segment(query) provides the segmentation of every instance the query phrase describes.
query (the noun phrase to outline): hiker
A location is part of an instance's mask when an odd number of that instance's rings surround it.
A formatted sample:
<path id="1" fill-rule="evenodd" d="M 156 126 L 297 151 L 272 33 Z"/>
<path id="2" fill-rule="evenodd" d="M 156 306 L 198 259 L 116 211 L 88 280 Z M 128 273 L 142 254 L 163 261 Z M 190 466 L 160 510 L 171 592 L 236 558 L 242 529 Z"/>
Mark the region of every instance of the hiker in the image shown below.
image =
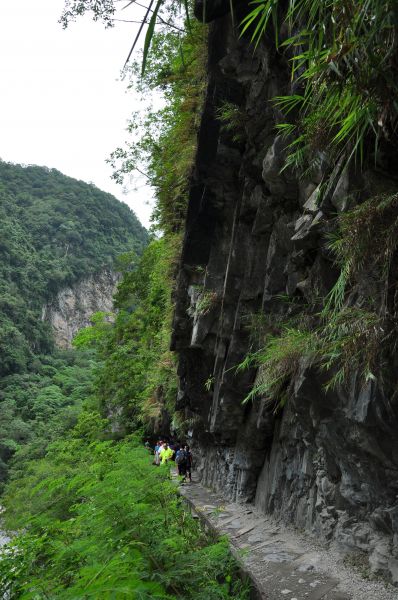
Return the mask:
<path id="1" fill-rule="evenodd" d="M 174 440 L 172 438 L 169 442 L 169 447 L 173 452 L 172 460 L 175 460 L 175 456 L 176 452 L 178 449 Z"/>
<path id="2" fill-rule="evenodd" d="M 183 481 L 185 481 L 187 469 L 187 457 L 185 452 L 183 448 L 181 447 L 176 451 L 175 461 L 178 471 L 178 475 L 183 477 Z"/>
<path id="3" fill-rule="evenodd" d="M 158 466 L 160 465 L 160 451 L 162 447 L 163 442 L 160 440 L 156 443 L 155 448 L 155 453 L 154 464 Z"/>
<path id="4" fill-rule="evenodd" d="M 166 464 L 172 457 L 174 453 L 174 451 L 169 448 L 167 443 L 165 442 L 164 442 L 159 452 L 159 454 L 160 460 L 162 465 Z"/>
<path id="5" fill-rule="evenodd" d="M 190 447 L 188 445 L 184 445 L 184 450 L 186 458 L 186 471 L 185 480 L 188 476 L 189 481 L 192 482 L 192 461 L 193 463 L 192 455 L 190 451 Z"/>

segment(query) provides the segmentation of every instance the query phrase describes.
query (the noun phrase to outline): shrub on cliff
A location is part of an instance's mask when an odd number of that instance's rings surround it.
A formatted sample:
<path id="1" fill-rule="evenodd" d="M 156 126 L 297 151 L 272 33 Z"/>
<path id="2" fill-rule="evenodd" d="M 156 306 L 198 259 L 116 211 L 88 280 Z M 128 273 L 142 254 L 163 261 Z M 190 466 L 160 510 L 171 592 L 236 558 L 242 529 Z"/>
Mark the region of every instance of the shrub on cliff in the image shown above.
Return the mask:
<path id="1" fill-rule="evenodd" d="M 398 93 L 396 56 L 397 14 L 396 3 L 392 0 L 359 0 L 353 3 L 337 0 L 326 2 L 319 0 L 292 0 L 287 6 L 277 0 L 259 0 L 243 20 L 242 33 L 250 31 L 252 39 L 257 45 L 263 35 L 272 33 L 277 49 L 285 52 L 290 60 L 296 92 L 276 100 L 283 114 L 300 115 L 291 122 L 279 126 L 290 139 L 288 165 L 309 171 L 316 169 L 325 158 L 333 165 L 341 158 L 343 165 L 355 157 L 359 162 L 368 158 L 379 159 L 379 144 L 389 143 L 396 128 L 398 113 L 397 103 L 392 100 Z"/>

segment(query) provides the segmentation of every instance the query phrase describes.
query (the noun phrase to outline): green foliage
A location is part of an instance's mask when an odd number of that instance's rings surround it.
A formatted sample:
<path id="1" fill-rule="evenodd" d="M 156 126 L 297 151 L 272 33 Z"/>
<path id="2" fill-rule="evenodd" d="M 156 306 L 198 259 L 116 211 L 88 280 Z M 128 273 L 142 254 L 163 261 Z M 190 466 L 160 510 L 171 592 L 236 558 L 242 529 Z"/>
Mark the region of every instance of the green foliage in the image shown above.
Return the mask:
<path id="1" fill-rule="evenodd" d="M 0 492 L 8 476 L 11 463 L 15 472 L 23 471 L 28 460 L 44 456 L 48 444 L 69 429 L 75 426 L 77 418 L 83 404 L 93 396 L 94 390 L 93 386 L 95 362 L 90 354 L 86 353 L 69 352 L 58 356 L 43 356 L 36 364 L 35 372 L 9 376 L 0 380 Z"/>
<path id="2" fill-rule="evenodd" d="M 277 315 L 250 315 L 251 341 L 255 351 L 247 355 L 237 369 L 259 368 L 253 389 L 244 401 L 261 396 L 280 407 L 284 404 L 290 392 L 289 386 L 301 363 L 306 367 L 310 365 L 326 371 L 328 379 L 325 385 L 326 389 L 349 384 L 354 375 L 360 386 L 370 381 L 386 382 L 389 378 L 385 368 L 389 357 L 395 354 L 397 329 L 394 316 L 394 299 L 396 295 L 396 286 L 394 265 L 398 241 L 398 195 L 394 193 L 371 198 L 347 212 L 340 214 L 336 220 L 334 233 L 329 235 L 327 246 L 334 256 L 341 273 L 328 295 L 311 306 L 291 303 L 290 310 L 283 312 L 285 322 Z"/>
<path id="3" fill-rule="evenodd" d="M 394 340 L 394 321 L 389 314 L 388 297 L 393 291 L 390 276 L 392 263 L 397 249 L 398 231 L 398 194 L 391 194 L 371 198 L 349 211 L 338 216 L 336 232 L 330 238 L 329 247 L 335 256 L 340 270 L 340 276 L 328 296 L 321 316 L 323 325 L 321 335 L 323 342 L 322 362 L 325 368 L 334 373 L 327 386 L 346 383 L 350 372 L 356 370 L 362 382 L 382 377 L 385 352 Z M 364 274 L 374 282 L 380 291 L 378 297 L 367 297 L 365 307 L 360 307 L 347 305 L 347 297 L 355 292 L 355 288 Z"/>
<path id="4" fill-rule="evenodd" d="M 222 130 L 231 133 L 233 141 L 240 142 L 244 140 L 245 128 L 244 130 L 245 120 L 245 115 L 240 107 L 230 102 L 225 102 L 217 109 L 216 114 L 217 118 L 222 122 Z"/>
<path id="5" fill-rule="evenodd" d="M 164 3 L 164 0 L 156 0 L 156 3 L 149 20 L 148 26 L 144 42 L 142 65 L 141 75 L 144 75 L 148 56 L 149 51 L 154 33 L 155 29 L 157 16 L 160 9 Z M 132 53 L 138 40 L 138 34 L 131 50 Z M 147 9 L 146 17 L 149 16 L 151 9 Z M 144 19 L 142 23 L 146 22 L 144 17 Z"/>
<path id="6" fill-rule="evenodd" d="M 202 291 L 196 304 L 196 313 L 200 315 L 205 315 L 209 313 L 219 302 L 219 297 L 217 292 L 209 290 Z"/>
<path id="7" fill-rule="evenodd" d="M 119 310 L 111 336 L 101 355 L 105 367 L 99 377 L 98 392 L 104 407 L 113 412 L 129 431 L 144 423 L 146 427 L 155 427 L 165 410 L 173 411 L 177 388 L 176 359 L 169 349 L 172 312 L 171 297 L 174 275 L 181 244 L 181 233 L 185 218 L 190 177 L 196 150 L 197 132 L 205 83 L 205 55 L 206 29 L 202 24 L 193 23 L 185 36 L 167 27 L 159 28 L 151 39 L 151 51 L 146 58 L 145 74 L 137 80 L 141 65 L 137 64 L 132 68 L 132 87 L 146 95 L 152 91 L 161 92 L 166 104 L 161 110 L 148 112 L 143 121 L 134 117 L 129 128 L 134 140 L 127 148 L 116 150 L 110 159 L 116 171 L 115 176 L 119 181 L 135 172 L 144 173 L 155 192 L 154 224 L 163 232 L 164 238 L 152 242 L 135 269 L 128 268 L 116 296 L 116 306 Z"/>
<path id="8" fill-rule="evenodd" d="M 312 169 L 326 156 L 332 163 L 344 156 L 345 163 L 354 157 L 364 160 L 365 141 L 373 139 L 372 151 L 376 157 L 379 140 L 388 140 L 396 125 L 398 113 L 398 104 L 390 99 L 396 97 L 398 89 L 395 56 L 397 28 L 397 8 L 394 0 L 362 0 L 350 4 L 342 0 L 332 0 L 326 3 L 319 0 L 292 0 L 286 9 L 278 0 L 255 0 L 255 7 L 243 20 L 243 32 L 253 27 L 252 39 L 257 44 L 272 21 L 278 48 L 281 19 L 289 39 L 283 39 L 281 43 L 291 57 L 292 76 L 302 84 L 303 92 L 276 99 L 284 114 L 299 112 L 299 118 L 278 127 L 290 137 L 288 166 Z"/>
<path id="9" fill-rule="evenodd" d="M 330 293 L 326 307 L 332 307 L 341 308 L 347 291 L 348 284 L 357 281 L 363 272 L 371 274 L 376 281 L 387 282 L 393 257 L 397 247 L 398 239 L 398 194 L 391 195 L 382 195 L 368 200 L 346 213 L 341 214 L 338 218 L 336 231 L 330 238 L 329 247 L 332 251 L 341 270 L 340 276 L 336 284 Z"/>
<path id="10" fill-rule="evenodd" d="M 74 343 L 75 347 L 94 348 L 102 365 L 97 371 L 96 384 L 96 391 L 104 413 L 118 415 L 118 422 L 129 431 L 133 431 L 144 423 L 148 425 L 161 414 L 162 410 L 167 407 L 172 410 L 177 387 L 176 366 L 174 357 L 169 350 L 169 341 L 172 311 L 171 298 L 171 265 L 175 252 L 175 247 L 170 236 L 151 242 L 138 262 L 133 256 L 134 269 L 130 269 L 126 263 L 125 273 L 115 296 L 115 306 L 119 311 L 110 321 L 103 312 L 93 316 L 93 325 L 80 331 L 75 338 Z"/>
<path id="11" fill-rule="evenodd" d="M 116 443 L 81 436 L 85 428 L 91 431 L 92 423 L 97 422 L 97 431 L 101 430 L 104 424 L 97 416 L 83 413 L 79 425 L 67 438 L 52 445 L 46 457 L 31 464 L 23 477 L 12 482 L 5 498 L 8 525 L 19 533 L 10 544 L 0 563 L 1 589 L 17 599 L 56 597 L 60 599 L 91 598 L 134 598 L 212 600 L 233 598 L 244 600 L 248 597 L 248 589 L 237 577 L 236 566 L 229 553 L 226 540 L 212 541 L 186 511 L 182 510 L 175 486 L 169 479 L 167 467 L 154 468 L 147 453 L 133 438 Z"/>
<path id="12" fill-rule="evenodd" d="M 285 326 L 281 330 L 279 334 L 269 335 L 263 348 L 249 356 L 237 367 L 238 371 L 251 367 L 258 367 L 256 379 L 253 388 L 244 401 L 244 403 L 256 397 L 265 397 L 278 409 L 283 408 L 288 396 L 288 385 L 298 370 L 303 359 L 307 359 L 307 364 L 315 361 L 317 354 L 317 340 L 312 331 Z"/>
<path id="13" fill-rule="evenodd" d="M 72 343 L 75 348 L 83 348 L 87 349 L 92 348 L 98 348 L 106 339 L 112 327 L 112 323 L 113 317 L 112 313 L 100 312 L 92 314 L 90 320 L 92 325 L 79 330 L 75 336 Z"/>
<path id="14" fill-rule="evenodd" d="M 278 10 L 279 0 L 253 0 L 249 5 L 256 5 L 253 9 L 242 21 L 242 35 L 248 30 L 254 26 L 254 30 L 252 33 L 251 40 L 257 46 L 267 29 L 270 22 L 272 22 L 274 27 L 276 45 L 278 45 Z"/>
<path id="15" fill-rule="evenodd" d="M 75 425 L 77 412 L 83 400 L 91 394 L 88 389 L 92 382 L 92 362 L 81 354 L 72 355 L 55 353 L 50 326 L 43 319 L 43 308 L 52 301 L 60 289 L 102 269 L 113 268 L 114 258 L 122 251 L 130 250 L 140 254 L 147 240 L 146 232 L 128 207 L 93 186 L 67 177 L 55 170 L 30 166 L 26 167 L 0 162 L 0 420 L 0 486 L 6 479 L 10 460 L 15 456 L 25 459 L 29 452 L 34 456 L 42 456 L 48 443 L 61 432 Z"/>
<path id="16" fill-rule="evenodd" d="M 382 318 L 374 312 L 354 307 L 344 307 L 340 311 L 329 314 L 320 332 L 322 366 L 332 375 L 326 386 L 327 389 L 347 383 L 351 375 L 356 372 L 359 381 L 363 384 L 371 379 L 375 380 L 381 371 L 382 365 L 383 344 L 387 336 L 387 332 Z"/>
<path id="17" fill-rule="evenodd" d="M 277 318 L 271 328 L 267 318 L 255 322 L 255 330 L 262 331 L 255 341 L 261 349 L 245 358 L 239 368 L 258 367 L 258 373 L 252 390 L 246 400 L 262 395 L 282 407 L 288 396 L 290 383 L 302 361 L 327 371 L 329 378 L 326 384 L 327 389 L 347 384 L 353 373 L 357 373 L 357 380 L 362 385 L 371 380 L 382 380 L 386 354 L 394 351 L 394 320 L 389 316 L 388 298 L 393 292 L 389 278 L 398 240 L 398 196 L 394 194 L 372 198 L 346 213 L 342 213 L 336 220 L 336 231 L 329 238 L 328 246 L 335 256 L 341 272 L 335 284 L 325 300 L 321 313 L 311 316 L 305 312 L 307 308 L 288 324 L 278 328 Z M 381 295 L 362 299 L 363 306 L 355 306 L 352 299 L 356 297 L 356 289 L 364 275 L 373 282 Z M 306 329 L 296 327 L 298 318 L 307 322 Z"/>
<path id="18" fill-rule="evenodd" d="M 144 76 L 148 60 L 155 44 L 155 28 L 160 25 L 183 34 L 185 30 L 181 28 L 181 22 L 184 18 L 187 31 L 191 33 L 190 0 L 179 0 L 175 2 L 171 0 L 151 0 L 148 6 L 138 4 L 144 11 L 137 33 L 124 65 L 128 64 L 146 26 L 141 65 L 141 75 Z M 65 0 L 65 6 L 60 21 L 65 28 L 79 17 L 90 12 L 94 21 L 101 20 L 107 28 L 114 25 L 116 9 L 114 0 Z M 134 0 L 125 4 L 124 9 L 134 4 Z"/>
<path id="19" fill-rule="evenodd" d="M 115 11 L 114 0 L 65 0 L 65 5 L 60 21 L 65 29 L 70 22 L 83 15 L 87 12 L 92 13 L 93 18 L 95 21 L 100 20 L 108 27 L 113 26 L 113 19 Z"/>
<path id="20" fill-rule="evenodd" d="M 214 384 L 215 379 L 213 375 L 212 375 L 208 377 L 208 378 L 205 382 L 204 386 L 206 391 L 210 392 L 211 391 L 213 390 Z"/>
<path id="21" fill-rule="evenodd" d="M 133 79 L 132 86 L 145 94 L 155 91 L 162 94 L 165 100 L 165 107 L 157 111 L 149 110 L 143 119 L 135 114 L 129 126 L 133 141 L 124 148 L 119 148 L 112 153 L 110 161 L 115 170 L 115 177 L 120 183 L 127 174 L 130 178 L 132 173 L 144 174 L 148 182 L 155 191 L 155 207 L 152 218 L 157 227 L 167 234 L 174 234 L 182 229 L 185 219 L 189 181 L 196 150 L 197 133 L 205 85 L 206 29 L 201 23 L 193 23 L 190 32 L 183 36 L 177 32 L 167 29 L 158 32 L 153 36 L 151 53 L 148 57 L 144 78 L 133 80 L 140 68 L 136 63 L 132 70 Z"/>
<path id="22" fill-rule="evenodd" d="M 364 308 L 344 306 L 337 309 L 329 310 L 325 308 L 321 314 L 311 316 L 300 314 L 298 318 L 307 323 L 306 327 L 293 325 L 294 321 L 274 327 L 272 331 L 268 330 L 259 350 L 247 355 L 237 368 L 237 372 L 249 368 L 258 368 L 253 387 L 244 402 L 260 397 L 267 400 L 277 410 L 283 407 L 292 392 L 290 384 L 301 368 L 315 367 L 326 372 L 328 377 L 325 387 L 326 390 L 347 384 L 351 376 L 356 373 L 357 381 L 362 385 L 369 381 L 382 377 L 385 343 L 390 336 L 391 328 L 387 321 L 375 312 Z"/>

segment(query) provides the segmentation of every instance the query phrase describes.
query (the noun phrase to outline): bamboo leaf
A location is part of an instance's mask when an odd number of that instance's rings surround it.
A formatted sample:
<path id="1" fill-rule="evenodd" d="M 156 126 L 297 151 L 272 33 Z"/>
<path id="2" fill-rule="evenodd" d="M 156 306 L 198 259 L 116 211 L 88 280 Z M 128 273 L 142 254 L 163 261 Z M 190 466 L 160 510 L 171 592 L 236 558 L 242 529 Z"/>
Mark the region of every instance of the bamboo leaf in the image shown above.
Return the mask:
<path id="1" fill-rule="evenodd" d="M 150 14 L 154 0 L 150 0 L 150 2 L 144 17 L 140 25 L 139 29 L 135 38 L 132 46 L 126 59 L 124 66 L 124 68 L 126 67 L 129 61 L 138 41 L 145 24 L 147 21 L 148 15 Z"/>
<path id="2" fill-rule="evenodd" d="M 165 0 L 158 0 L 154 10 L 153 11 L 147 30 L 144 43 L 142 65 L 142 75 L 144 74 L 148 55 L 156 23 L 157 14 L 164 1 Z"/>

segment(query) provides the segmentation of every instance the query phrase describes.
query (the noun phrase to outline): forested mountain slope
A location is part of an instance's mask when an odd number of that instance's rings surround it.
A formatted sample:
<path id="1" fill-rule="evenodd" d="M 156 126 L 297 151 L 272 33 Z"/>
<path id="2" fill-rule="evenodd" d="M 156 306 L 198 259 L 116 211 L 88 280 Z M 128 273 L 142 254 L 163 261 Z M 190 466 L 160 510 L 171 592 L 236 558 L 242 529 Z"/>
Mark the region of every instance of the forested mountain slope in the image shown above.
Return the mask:
<path id="1" fill-rule="evenodd" d="M 0 483 L 5 480 L 10 459 L 18 449 L 28 442 L 33 444 L 30 449 L 33 457 L 36 447 L 42 453 L 45 448 L 45 441 L 73 424 L 79 402 L 90 395 L 91 363 L 89 357 L 72 354 L 55 352 L 51 327 L 44 317 L 44 307 L 50 303 L 65 286 L 71 288 L 89 277 L 93 279 L 105 270 L 112 271 L 116 257 L 125 252 L 141 253 L 148 239 L 147 233 L 131 210 L 112 196 L 86 183 L 67 177 L 58 171 L 36 166 L 23 166 L 0 162 Z M 46 424 L 55 414 L 58 419 L 50 435 Z"/>
<path id="2" fill-rule="evenodd" d="M 35 166 L 27 167 L 0 162 L 0 321 L 2 334 L 0 345 L 0 376 L 26 371 L 34 354 L 50 351 L 52 339 L 47 326 L 40 318 L 43 306 L 63 287 L 91 274 L 112 266 L 116 256 L 130 250 L 141 251 L 147 239 L 146 232 L 130 209 L 124 204 L 93 186 L 65 176 L 57 171 Z"/>

